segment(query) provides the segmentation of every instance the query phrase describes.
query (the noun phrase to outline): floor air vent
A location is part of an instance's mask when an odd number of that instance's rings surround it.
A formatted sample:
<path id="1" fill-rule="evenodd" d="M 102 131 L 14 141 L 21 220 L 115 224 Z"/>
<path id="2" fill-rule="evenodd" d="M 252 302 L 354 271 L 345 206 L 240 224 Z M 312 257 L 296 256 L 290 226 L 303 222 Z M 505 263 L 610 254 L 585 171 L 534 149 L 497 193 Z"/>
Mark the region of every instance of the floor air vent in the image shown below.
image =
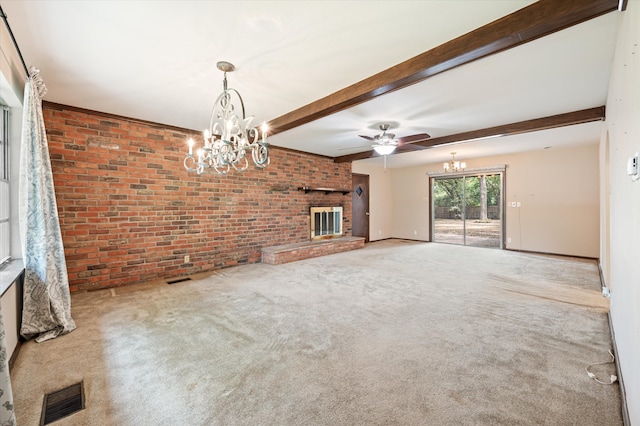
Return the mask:
<path id="1" fill-rule="evenodd" d="M 63 389 L 45 395 L 40 425 L 47 425 L 70 415 L 85 408 L 84 394 L 83 389 L 83 381 Z"/>
<path id="2" fill-rule="evenodd" d="M 166 280 L 167 284 L 174 284 L 186 281 L 190 281 L 192 279 L 188 277 L 185 278 L 180 278 L 172 280 Z"/>

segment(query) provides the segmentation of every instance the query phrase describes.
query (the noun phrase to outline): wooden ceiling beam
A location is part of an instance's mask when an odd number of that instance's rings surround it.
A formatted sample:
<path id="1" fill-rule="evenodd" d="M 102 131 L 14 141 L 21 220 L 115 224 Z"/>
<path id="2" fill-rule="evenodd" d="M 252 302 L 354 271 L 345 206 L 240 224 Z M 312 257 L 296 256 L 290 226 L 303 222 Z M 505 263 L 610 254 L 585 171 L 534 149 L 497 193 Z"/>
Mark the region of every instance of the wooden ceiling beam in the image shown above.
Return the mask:
<path id="1" fill-rule="evenodd" d="M 411 149 L 404 149 L 404 146 L 399 146 L 391 155 L 417 149 L 420 147 L 423 149 L 436 146 L 475 140 L 493 137 L 500 137 L 514 135 L 531 132 L 597 121 L 604 120 L 605 116 L 605 107 L 602 106 L 593 108 L 524 121 L 446 136 L 434 138 L 419 142 L 413 143 Z M 380 156 L 372 150 L 338 157 L 334 157 L 334 162 L 338 163 L 355 161 Z"/>
<path id="2" fill-rule="evenodd" d="M 327 116 L 337 112 L 370 100 L 376 97 L 405 87 L 456 67 L 523 44 L 618 9 L 619 4 L 618 0 L 539 0 L 533 4 L 423 53 L 399 64 L 309 104 L 269 121 L 270 134 L 276 134 Z"/>

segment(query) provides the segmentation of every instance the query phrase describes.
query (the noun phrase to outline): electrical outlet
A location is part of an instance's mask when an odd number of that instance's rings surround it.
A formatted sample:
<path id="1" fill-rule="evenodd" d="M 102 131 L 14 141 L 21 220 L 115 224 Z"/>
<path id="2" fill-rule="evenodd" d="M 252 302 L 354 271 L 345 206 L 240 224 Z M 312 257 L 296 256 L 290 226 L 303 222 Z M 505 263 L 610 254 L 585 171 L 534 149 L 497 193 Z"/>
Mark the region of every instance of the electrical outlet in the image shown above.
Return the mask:
<path id="1" fill-rule="evenodd" d="M 517 208 L 520 208 L 521 206 L 521 202 L 517 202 L 516 205 Z"/>
<path id="2" fill-rule="evenodd" d="M 416 230 L 414 230 L 414 235 L 418 235 L 418 231 Z"/>
<path id="3" fill-rule="evenodd" d="M 379 229 L 379 235 L 383 234 L 382 233 L 381 229 L 380 231 Z"/>
<path id="4" fill-rule="evenodd" d="M 184 258 L 184 263 L 189 263 L 190 257 L 189 255 L 185 255 Z"/>
<path id="5" fill-rule="evenodd" d="M 516 202 L 511 202 L 511 207 L 516 207 Z"/>
<path id="6" fill-rule="evenodd" d="M 510 237 L 507 238 L 507 242 L 508 244 L 512 243 L 512 238 Z"/>

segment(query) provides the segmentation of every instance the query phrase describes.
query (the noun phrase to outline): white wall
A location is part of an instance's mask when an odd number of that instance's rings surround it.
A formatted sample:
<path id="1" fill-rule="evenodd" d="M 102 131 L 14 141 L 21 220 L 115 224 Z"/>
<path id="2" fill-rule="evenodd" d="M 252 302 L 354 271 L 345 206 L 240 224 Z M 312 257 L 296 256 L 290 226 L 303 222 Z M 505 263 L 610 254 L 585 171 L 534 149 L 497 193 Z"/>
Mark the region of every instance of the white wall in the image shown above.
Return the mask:
<path id="1" fill-rule="evenodd" d="M 0 25 L 0 97 L 10 106 L 15 106 L 15 102 L 22 103 L 24 86 L 26 81 L 25 71 L 19 58 L 17 51 L 14 46 L 10 35 L 3 21 Z"/>
<path id="2" fill-rule="evenodd" d="M 359 162 L 352 163 L 352 172 L 362 174 L 369 175 L 370 179 L 370 198 L 369 202 L 370 206 L 370 214 L 369 218 L 370 228 L 370 241 L 374 241 L 393 237 L 393 203 L 390 201 L 393 197 L 391 178 L 392 174 L 391 168 L 386 170 L 380 166 Z"/>
<path id="3" fill-rule="evenodd" d="M 18 286 L 13 283 L 0 298 L 0 307 L 2 314 L 4 330 L 5 330 L 5 343 L 7 350 L 7 355 L 10 359 L 17 346 L 19 337 L 19 327 L 16 304 L 17 296 L 16 292 Z"/>
<path id="4" fill-rule="evenodd" d="M 392 174 L 393 208 L 393 237 L 400 238 L 424 241 L 429 241 L 430 224 L 429 219 L 430 204 L 429 197 L 430 190 L 428 177 L 425 171 L 428 167 L 415 167 L 399 169 L 394 169 Z"/>
<path id="5" fill-rule="evenodd" d="M 10 191 L 12 224 L 11 228 L 11 257 L 16 258 L 22 257 L 19 235 L 18 214 L 18 194 L 17 187 L 19 176 L 20 143 L 21 137 L 23 93 L 26 80 L 25 71 L 5 25 L 3 22 L 0 26 L 0 102 L 10 107 L 10 139 L 11 183 Z"/>
<path id="6" fill-rule="evenodd" d="M 11 163 L 10 204 L 11 226 L 11 256 L 16 259 L 23 258 L 19 233 L 18 212 L 18 195 L 19 167 L 21 135 L 23 94 L 26 78 L 24 69 L 4 23 L 0 27 L 0 102 L 10 107 L 10 159 Z M 16 283 L 0 283 L 3 288 L 10 285 L 0 299 L 0 307 L 3 316 L 7 351 L 8 358 L 12 355 L 18 341 L 18 317 Z"/>
<path id="7" fill-rule="evenodd" d="M 597 144 L 559 149 L 555 148 L 530 152 L 526 154 L 504 159 L 507 166 L 507 202 L 521 202 L 522 208 L 506 207 L 507 218 L 506 227 L 507 236 L 512 238 L 512 244 L 507 244 L 507 248 L 597 258 L 599 254 L 599 177 L 598 148 Z"/>
<path id="8" fill-rule="evenodd" d="M 521 201 L 521 208 L 505 207 L 506 236 L 512 240 L 505 248 L 520 250 L 597 258 L 599 254 L 599 202 L 598 145 L 596 136 L 590 144 L 565 148 L 556 148 L 509 155 L 471 159 L 466 159 L 468 169 L 506 165 L 506 202 Z M 430 228 L 429 217 L 430 204 L 429 195 L 429 177 L 427 173 L 441 171 L 441 163 L 391 170 L 393 216 L 393 237 L 428 241 Z M 372 194 L 378 189 L 372 186 Z"/>
<path id="9" fill-rule="evenodd" d="M 638 1 L 629 1 L 627 10 L 620 14 L 620 25 L 606 107 L 606 128 L 601 141 L 601 153 L 600 164 L 606 170 L 601 177 L 602 201 L 605 211 L 609 202 L 610 208 L 610 221 L 601 225 L 604 236 L 600 249 L 604 267 L 612 295 L 610 312 L 617 348 L 617 359 L 624 381 L 627 405 L 631 424 L 640 425 L 640 181 L 632 182 L 626 172 L 627 159 L 640 149 L 640 5 Z M 610 191 L 605 190 L 609 185 Z M 607 170 L 607 157 L 609 166 Z"/>

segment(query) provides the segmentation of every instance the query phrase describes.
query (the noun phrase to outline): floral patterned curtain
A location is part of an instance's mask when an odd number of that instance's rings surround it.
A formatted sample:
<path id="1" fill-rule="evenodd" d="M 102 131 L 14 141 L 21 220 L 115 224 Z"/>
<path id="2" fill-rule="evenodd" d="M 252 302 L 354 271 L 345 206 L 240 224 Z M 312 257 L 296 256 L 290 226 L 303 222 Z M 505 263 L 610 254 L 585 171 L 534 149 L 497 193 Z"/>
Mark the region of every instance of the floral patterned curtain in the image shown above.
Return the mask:
<path id="1" fill-rule="evenodd" d="M 54 185 L 43 117 L 41 100 L 47 90 L 36 68 L 31 67 L 29 78 L 25 86 L 20 169 L 19 213 L 23 254 L 25 268 L 21 333 L 27 339 L 35 337 L 36 343 L 51 339 L 74 330 L 76 326 L 71 316 L 70 295 L 66 265 L 54 189 Z"/>

